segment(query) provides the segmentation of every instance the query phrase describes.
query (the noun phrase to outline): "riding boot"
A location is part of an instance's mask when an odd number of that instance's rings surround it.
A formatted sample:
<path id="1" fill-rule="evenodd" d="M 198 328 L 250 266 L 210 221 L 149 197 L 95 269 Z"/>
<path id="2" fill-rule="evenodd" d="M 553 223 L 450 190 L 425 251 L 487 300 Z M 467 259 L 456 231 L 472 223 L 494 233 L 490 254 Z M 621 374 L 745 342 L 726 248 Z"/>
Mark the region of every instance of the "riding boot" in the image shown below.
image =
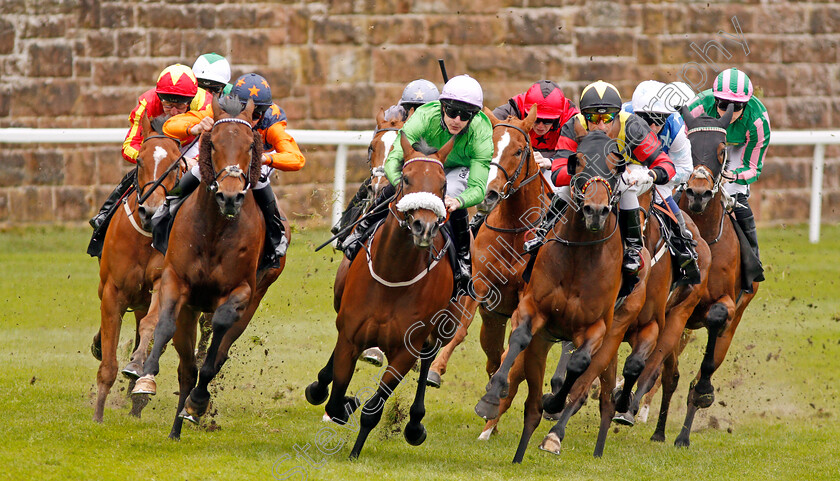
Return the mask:
<path id="1" fill-rule="evenodd" d="M 470 222 L 469 226 L 473 236 L 476 236 L 481 226 L 484 222 L 488 214 L 484 214 L 479 212 L 477 212 L 473 217 Z"/>
<path id="2" fill-rule="evenodd" d="M 112 193 L 108 196 L 97 215 L 89 220 L 89 224 L 96 230 L 109 218 L 114 208 L 129 188 L 133 185 L 136 174 L 136 169 L 131 169 L 123 178 Z"/>
<path id="3" fill-rule="evenodd" d="M 470 250 L 471 232 L 468 219 L 468 213 L 466 209 L 458 209 L 450 213 L 449 223 L 452 231 L 456 254 L 456 265 L 454 270 L 455 292 L 468 292 L 468 287 L 471 276 L 471 263 Z"/>
<path id="4" fill-rule="evenodd" d="M 360 208 L 362 205 L 364 200 L 368 195 L 368 189 L 370 185 L 370 178 L 367 178 L 360 186 L 358 190 L 341 215 L 338 223 L 331 228 L 331 234 L 336 235 L 348 225 L 357 219 L 360 213 Z M 339 242 L 343 240 L 342 238 L 338 238 Z"/>
<path id="5" fill-rule="evenodd" d="M 640 254 L 643 244 L 641 223 L 639 214 L 640 208 L 625 210 L 619 210 L 619 225 L 625 248 L 622 266 L 623 273 L 628 276 L 636 276 L 636 281 L 638 281 L 638 274 L 643 266 L 643 260 Z"/>
<path id="6" fill-rule="evenodd" d="M 737 221 L 748 241 L 754 253 L 756 258 L 760 260 L 756 228 L 753 214 L 747 200 L 747 195 L 738 193 L 735 197 L 737 202 L 733 210 Z"/>
<path id="7" fill-rule="evenodd" d="M 151 219 L 153 239 L 152 245 L 162 253 L 166 252 L 168 245 L 168 240 L 173 220 L 177 211 L 186 199 L 200 184 L 200 179 L 195 176 L 188 170 L 180 179 L 174 188 L 167 195 L 164 203 L 153 215 Z"/>
<path id="8" fill-rule="evenodd" d="M 276 203 L 276 199 L 270 184 L 258 189 L 253 189 L 254 197 L 264 216 L 266 224 L 266 239 L 269 245 L 261 262 L 259 267 L 276 268 L 280 268 L 280 258 L 285 256 L 289 244 L 285 234 L 285 229 L 282 222 L 285 220 L 280 213 Z"/>
<path id="9" fill-rule="evenodd" d="M 677 282 L 691 285 L 700 283 L 700 273 L 697 262 L 696 244 L 691 233 L 687 228 L 681 210 L 677 209 L 674 213 L 678 221 L 679 232 L 674 232 L 673 242 L 675 247 L 678 252 L 676 258 L 683 275 Z"/>
<path id="10" fill-rule="evenodd" d="M 524 243 L 524 248 L 525 252 L 532 252 L 538 250 L 539 247 L 545 243 L 545 239 L 548 234 L 553 228 L 562 215 L 564 210 L 567 205 L 566 201 L 558 195 L 554 195 L 548 210 L 540 226 L 534 230 L 534 238 Z"/>
<path id="11" fill-rule="evenodd" d="M 352 261 L 355 257 L 362 245 L 364 241 L 368 236 L 371 229 L 375 224 L 386 217 L 389 211 L 381 206 L 390 199 L 395 193 L 395 189 L 392 185 L 388 185 L 374 201 L 367 214 L 365 214 L 353 230 L 339 246 L 339 250 L 343 251 L 346 257 Z"/>

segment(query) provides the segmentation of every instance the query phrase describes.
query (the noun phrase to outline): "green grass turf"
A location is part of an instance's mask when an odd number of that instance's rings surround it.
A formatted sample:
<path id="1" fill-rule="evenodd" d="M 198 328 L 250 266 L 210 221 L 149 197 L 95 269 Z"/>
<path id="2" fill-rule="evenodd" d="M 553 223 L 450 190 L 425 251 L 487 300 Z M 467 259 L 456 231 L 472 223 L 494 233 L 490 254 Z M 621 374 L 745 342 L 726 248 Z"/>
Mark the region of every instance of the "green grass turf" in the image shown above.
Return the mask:
<path id="1" fill-rule="evenodd" d="M 713 378 L 717 403 L 697 415 L 690 449 L 674 449 L 673 442 L 684 416 L 687 385 L 696 372 L 707 334 L 700 330 L 680 360 L 682 380 L 673 400 L 665 444 L 650 443 L 654 422 L 612 429 L 603 459 L 592 458 L 597 427 L 597 402 L 589 401 L 570 422 L 560 457 L 536 449 L 550 425 L 543 421 L 533 437 L 522 466 L 510 464 L 522 426 L 522 395 L 500 423 L 501 432 L 486 443 L 475 440 L 484 424 L 472 411 L 486 384 L 476 327 L 453 357 L 442 388 L 427 395 L 427 440 L 421 447 L 408 446 L 399 431 L 416 387 L 416 374 L 411 374 L 391 399 L 383 421 L 371 435 L 358 462 L 346 460 L 355 437 L 350 429 L 322 424 L 323 408 L 305 402 L 303 391 L 329 357 L 335 338 L 332 285 L 340 254 L 312 249 L 328 236 L 325 230 L 296 231 L 285 272 L 272 288 L 212 388 L 214 404 L 199 428 L 185 425 L 180 443 L 167 438 L 175 413 L 177 356 L 172 348 L 163 354 L 157 392 L 139 420 L 128 415 L 127 383 L 120 377 L 111 392 L 102 425 L 92 422 L 97 363 L 88 350 L 99 323 L 97 262 L 84 254 L 89 230 L 72 228 L 25 228 L 0 233 L 0 479 L 145 479 L 168 480 L 286 479 L 421 479 L 425 480 L 518 479 L 793 479 L 824 480 L 840 478 L 837 395 L 840 366 L 839 226 L 824 226 L 820 244 L 808 244 L 806 226 L 787 226 L 759 230 L 767 277 L 746 313 L 724 364 Z M 376 368 L 359 362 L 350 391 L 375 385 Z M 128 313 L 123 324 L 119 362 L 126 363 L 134 328 L 134 317 Z"/>

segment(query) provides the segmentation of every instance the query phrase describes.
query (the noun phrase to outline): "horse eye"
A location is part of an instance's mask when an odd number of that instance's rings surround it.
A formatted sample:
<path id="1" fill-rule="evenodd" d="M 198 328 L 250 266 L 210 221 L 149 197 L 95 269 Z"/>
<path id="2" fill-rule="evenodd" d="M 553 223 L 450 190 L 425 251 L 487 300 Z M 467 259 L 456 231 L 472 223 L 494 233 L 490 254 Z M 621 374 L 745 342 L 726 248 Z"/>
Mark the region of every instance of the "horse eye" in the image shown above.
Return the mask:
<path id="1" fill-rule="evenodd" d="M 521 148 L 519 148 L 515 154 L 517 156 L 521 156 L 523 152 L 523 149 Z"/>

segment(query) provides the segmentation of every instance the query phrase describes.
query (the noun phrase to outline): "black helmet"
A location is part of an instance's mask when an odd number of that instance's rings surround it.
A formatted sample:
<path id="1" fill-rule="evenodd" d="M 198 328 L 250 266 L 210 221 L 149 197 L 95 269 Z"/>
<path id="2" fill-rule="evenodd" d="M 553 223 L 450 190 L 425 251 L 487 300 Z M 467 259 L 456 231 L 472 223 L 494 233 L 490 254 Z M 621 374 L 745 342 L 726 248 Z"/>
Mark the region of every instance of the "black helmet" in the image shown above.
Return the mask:
<path id="1" fill-rule="evenodd" d="M 621 97 L 616 87 L 609 83 L 600 80 L 586 86 L 582 92 L 580 99 L 579 107 L 581 111 L 589 111 L 599 113 L 605 113 L 611 111 L 620 111 L 622 103 Z"/>

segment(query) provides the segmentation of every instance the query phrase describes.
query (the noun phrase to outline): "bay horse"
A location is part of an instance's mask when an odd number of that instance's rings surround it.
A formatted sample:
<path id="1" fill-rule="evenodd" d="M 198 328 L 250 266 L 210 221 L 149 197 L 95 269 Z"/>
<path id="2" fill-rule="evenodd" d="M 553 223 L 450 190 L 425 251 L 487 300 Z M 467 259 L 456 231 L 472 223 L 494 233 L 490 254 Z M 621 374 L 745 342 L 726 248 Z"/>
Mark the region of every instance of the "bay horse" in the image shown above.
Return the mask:
<path id="1" fill-rule="evenodd" d="M 453 289 L 452 268 L 446 250 L 449 243 L 439 231 L 447 216 L 443 201 L 446 183 L 443 164 L 454 143 L 455 136 L 434 154 L 428 149 L 425 154 L 414 150 L 402 134 L 399 139 L 406 157 L 395 203 L 389 205 L 389 215 L 349 266 L 345 280 L 337 282 L 336 295 L 338 339 L 328 362 L 305 392 L 307 401 L 316 406 L 327 400 L 326 415 L 339 424 L 347 423 L 354 410 L 365 401 L 345 396 L 359 356 L 363 349 L 376 346 L 383 350 L 389 362 L 375 392 L 365 403 L 358 423 L 360 430 L 349 458 L 357 459 L 370 432 L 379 423 L 385 401 L 420 357 L 420 378 L 404 436 L 409 444 L 418 445 L 424 442 L 427 433 L 421 421 L 424 416 L 425 380 L 431 363 L 439 347 L 449 341 L 454 333 L 451 319 L 444 319 Z M 330 394 L 329 383 L 335 383 Z"/>
<path id="2" fill-rule="evenodd" d="M 250 99 L 244 109 L 236 98 L 213 98 L 214 125 L 211 131 L 201 135 L 199 160 L 201 181 L 205 188 L 200 188 L 185 201 L 173 223 L 168 249 L 165 256 L 159 296 L 160 310 L 153 349 L 144 365 L 143 376 L 138 379 L 132 394 L 156 393 L 154 375 L 158 373 L 160 354 L 170 339 L 179 355 L 179 400 L 170 438 L 179 440 L 183 419 L 194 422 L 205 413 L 210 401 L 208 385 L 227 360 L 230 346 L 244 331 L 268 288 L 282 272 L 286 258 L 281 258 L 279 268 L 257 270 L 264 246 L 265 222 L 251 192 L 259 177 L 262 151 L 260 134 L 252 129 L 251 121 L 254 105 Z M 212 312 L 212 337 L 205 361 L 197 373 L 195 351 L 197 317 L 202 312 Z M 287 240 L 291 229 L 285 224 Z"/>
<path id="3" fill-rule="evenodd" d="M 547 238 L 549 242 L 538 251 L 534 270 L 513 316 L 508 351 L 498 371 L 492 376 L 486 393 L 476 405 L 475 412 L 485 420 L 498 417 L 500 401 L 509 395 L 509 375 L 514 362 L 522 362 L 529 390 L 525 405 L 525 419 L 522 435 L 513 462 L 521 463 L 529 440 L 540 421 L 542 411 L 559 412 L 565 405 L 567 395 L 585 397 L 592 379 L 587 382 L 580 377 L 587 371 L 601 374 L 601 399 L 602 422 L 610 423 L 613 408 L 611 394 L 615 379 L 606 368 L 614 359 L 620 339 L 610 339 L 607 335 L 612 328 L 617 298 L 622 279 L 621 268 L 623 249 L 620 235 L 615 235 L 618 230 L 616 185 L 624 166 L 614 140 L 617 132 L 614 128 L 610 135 L 600 131 L 587 132 L 580 122 L 575 122 L 578 152 L 569 158 L 569 172 L 575 176 L 572 182 L 573 200 Z M 567 376 L 558 393 L 542 396 L 546 356 L 554 340 L 572 340 L 577 348 L 569 359 Z M 644 282 L 640 282 L 622 304 L 625 319 L 635 317 L 644 302 Z M 649 271 L 649 261 L 640 276 L 644 281 Z M 613 345 L 604 345 L 609 339 Z"/>
<path id="4" fill-rule="evenodd" d="M 105 402 L 117 375 L 117 351 L 122 317 L 129 309 L 133 310 L 136 323 L 135 348 L 131 361 L 143 363 L 157 319 L 156 315 L 146 316 L 156 302 L 164 256 L 151 246 L 151 216 L 164 202 L 166 193 L 173 187 L 182 169 L 170 169 L 158 187 L 148 193 L 148 189 L 180 156 L 180 141 L 161 134 L 164 118 L 160 117 L 150 121 L 144 114 L 140 122 L 144 140 L 138 153 L 134 185 L 114 215 L 106 232 L 99 267 L 100 280 L 98 290 L 100 301 L 101 324 L 92 347 L 95 356 L 99 352 L 100 365 L 97 374 L 97 392 L 93 420 L 102 423 Z M 135 399 L 131 413 L 137 417 L 145 404 L 142 399 Z M 148 195 L 142 204 L 139 200 Z"/>
<path id="5" fill-rule="evenodd" d="M 531 232 L 541 222 L 547 201 L 540 177 L 540 171 L 535 161 L 529 134 L 537 117 L 537 108 L 533 105 L 527 116 L 521 120 L 511 115 L 505 121 L 497 119 L 489 109 L 483 110 L 493 125 L 494 156 L 492 160 L 485 200 L 477 206 L 479 212 L 488 216 L 476 235 L 474 244 L 472 289 L 471 296 L 461 296 L 460 326 L 451 342 L 442 349 L 430 369 L 428 383 L 434 387 L 439 387 L 454 349 L 462 343 L 478 308 L 482 319 L 480 343 L 487 359 L 485 368 L 489 379 L 501 364 L 507 323 L 517 305 L 521 293 L 526 283 L 522 276 L 528 261 L 521 255 L 524 244 Z"/>
<path id="6" fill-rule="evenodd" d="M 694 417 L 699 408 L 707 408 L 713 404 L 715 397 L 711 377 L 724 360 L 744 311 L 757 292 L 758 283 L 752 282 L 752 293 L 745 293 L 741 274 L 740 244 L 733 223 L 728 221 L 721 190 L 721 175 L 726 162 L 726 131 L 733 113 L 732 106 L 719 120 L 704 115 L 694 118 L 684 106 L 679 110 L 685 122 L 691 144 L 694 167 L 679 203 L 681 209 L 687 212 L 711 250 L 712 262 L 709 270 L 707 287 L 687 322 L 687 328 L 694 330 L 705 327 L 709 336 L 700 369 L 691 383 L 687 399 L 687 413 L 680 432 L 675 441 L 677 447 L 689 447 L 690 433 Z M 663 372 L 662 379 L 663 396 L 657 426 L 650 440 L 663 442 L 668 408 L 679 378 L 675 358 L 669 371 Z"/>

